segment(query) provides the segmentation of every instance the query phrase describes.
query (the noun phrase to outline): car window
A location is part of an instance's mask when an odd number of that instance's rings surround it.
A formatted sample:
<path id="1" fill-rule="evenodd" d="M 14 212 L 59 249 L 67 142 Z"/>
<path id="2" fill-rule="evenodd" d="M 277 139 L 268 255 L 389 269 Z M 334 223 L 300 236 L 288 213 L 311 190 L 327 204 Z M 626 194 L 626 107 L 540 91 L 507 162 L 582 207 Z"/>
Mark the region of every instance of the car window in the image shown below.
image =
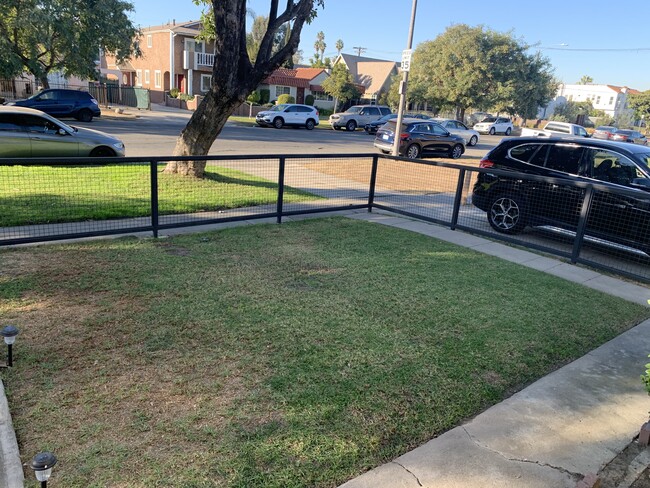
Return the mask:
<path id="1" fill-rule="evenodd" d="M 546 168 L 571 174 L 579 174 L 581 156 L 584 148 L 582 146 L 564 145 L 554 145 L 550 147 L 548 156 L 546 160 Z"/>
<path id="2" fill-rule="evenodd" d="M 56 134 L 60 127 L 53 122 L 45 118 L 33 115 L 20 115 L 20 124 L 29 132 L 35 133 L 50 134 Z"/>
<path id="3" fill-rule="evenodd" d="M 380 107 L 379 109 L 381 114 L 383 115 L 387 115 L 391 113 L 390 108 L 386 107 Z"/>
<path id="4" fill-rule="evenodd" d="M 468 129 L 463 123 L 456 121 L 455 123 L 458 129 L 464 130 L 468 130 Z"/>
<path id="5" fill-rule="evenodd" d="M 497 123 L 508 123 L 509 121 L 509 119 L 503 118 L 499 118 L 498 120 L 497 118 Z"/>
<path id="6" fill-rule="evenodd" d="M 517 160 L 528 163 L 539 149 L 541 145 L 537 144 L 522 144 L 524 145 L 517 146 L 510 149 L 510 157 Z M 543 165 L 543 159 L 542 162 Z"/>
<path id="7" fill-rule="evenodd" d="M 11 114 L 0 114 L 0 132 L 5 132 L 14 131 L 14 132 L 23 130 L 20 125 L 15 115 Z"/>
<path id="8" fill-rule="evenodd" d="M 360 112 L 364 108 L 360 106 L 352 106 L 346 110 L 346 113 L 356 114 Z"/>
<path id="9" fill-rule="evenodd" d="M 612 151 L 602 149 L 592 148 L 586 150 L 585 159 L 588 163 L 587 175 L 601 181 L 609 182 L 626 186 L 629 186 L 634 178 L 644 178 L 645 176 L 641 170 L 627 157 Z"/>
<path id="10" fill-rule="evenodd" d="M 51 101 L 58 100 L 59 98 L 59 92 L 55 91 L 47 91 L 38 95 L 37 99 L 41 101 Z"/>
<path id="11" fill-rule="evenodd" d="M 569 128 L 568 127 L 556 124 L 547 124 L 546 129 L 547 130 L 552 131 L 569 134 L 570 132 Z"/>
<path id="12" fill-rule="evenodd" d="M 380 116 L 380 112 L 378 108 L 376 107 L 369 107 L 364 111 L 366 111 L 366 115 Z"/>
<path id="13" fill-rule="evenodd" d="M 427 124 L 414 124 L 410 132 L 414 133 L 417 132 L 430 132 L 430 129 Z"/>
<path id="14" fill-rule="evenodd" d="M 448 133 L 448 131 L 444 129 L 441 125 L 437 124 L 431 124 L 432 126 L 432 132 L 436 135 L 441 135 L 446 136 Z"/>
<path id="15" fill-rule="evenodd" d="M 577 136 L 578 135 L 582 137 L 587 137 L 588 135 L 587 130 L 582 127 L 578 127 L 576 128 L 577 132 Z"/>
<path id="16" fill-rule="evenodd" d="M 302 106 L 297 106 L 297 111 L 303 113 L 309 113 L 313 111 L 314 110 L 310 107 Z"/>

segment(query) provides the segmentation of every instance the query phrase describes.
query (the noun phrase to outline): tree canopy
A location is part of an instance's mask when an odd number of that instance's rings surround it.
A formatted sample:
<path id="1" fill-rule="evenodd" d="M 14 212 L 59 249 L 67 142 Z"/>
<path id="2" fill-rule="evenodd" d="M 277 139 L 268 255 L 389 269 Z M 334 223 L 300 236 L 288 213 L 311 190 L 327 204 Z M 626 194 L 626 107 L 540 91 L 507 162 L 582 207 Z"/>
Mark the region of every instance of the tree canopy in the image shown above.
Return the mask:
<path id="1" fill-rule="evenodd" d="M 335 98 L 335 105 L 334 110 L 336 111 L 339 101 L 344 102 L 359 97 L 359 91 L 353 82 L 353 78 L 347 67 L 342 63 L 338 63 L 333 68 L 330 76 L 322 82 L 322 86 L 325 92 Z"/>
<path id="2" fill-rule="evenodd" d="M 646 125 L 650 119 L 650 90 L 635 94 L 630 94 L 628 97 L 628 106 L 635 111 L 635 116 L 639 119 L 643 119 L 646 121 Z"/>
<path id="3" fill-rule="evenodd" d="M 67 76 L 73 75 L 94 79 L 97 74 L 95 61 L 101 49 L 115 55 L 119 62 L 140 53 L 135 41 L 139 31 L 128 18 L 128 13 L 133 11 L 133 4 L 122 0 L 5 0 L 0 11 L 0 76 L 11 77 L 27 72 L 33 74 L 45 87 L 49 86 L 46 75 L 59 70 Z"/>
<path id="4" fill-rule="evenodd" d="M 459 24 L 450 27 L 435 39 L 421 43 L 416 49 L 413 58 L 410 84 L 432 105 L 439 107 L 455 106 L 458 118 L 462 118 L 466 108 L 494 108 L 527 117 L 533 116 L 539 106 L 545 106 L 552 98 L 557 85 L 553 77 L 550 62 L 539 54 L 528 55 L 529 46 L 507 33 L 496 32 L 483 26 L 471 27 L 464 24 Z"/>

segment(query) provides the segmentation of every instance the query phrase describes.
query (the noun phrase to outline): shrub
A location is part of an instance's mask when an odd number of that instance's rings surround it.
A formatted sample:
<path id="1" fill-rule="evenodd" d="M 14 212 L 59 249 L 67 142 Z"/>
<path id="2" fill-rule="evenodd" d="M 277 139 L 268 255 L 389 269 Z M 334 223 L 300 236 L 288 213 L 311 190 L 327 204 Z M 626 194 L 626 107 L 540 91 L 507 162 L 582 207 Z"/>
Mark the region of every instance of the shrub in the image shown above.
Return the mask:
<path id="1" fill-rule="evenodd" d="M 179 99 L 185 101 L 194 100 L 195 97 L 196 96 L 183 93 L 182 92 L 179 96 Z"/>
<path id="2" fill-rule="evenodd" d="M 313 106 L 314 104 L 314 99 L 313 95 L 310 94 L 305 97 L 305 104 L 308 105 Z"/>
<path id="3" fill-rule="evenodd" d="M 333 114 L 333 110 L 318 108 L 319 114 L 320 116 L 324 117 L 328 117 Z"/>
<path id="4" fill-rule="evenodd" d="M 269 103 L 270 99 L 270 90 L 268 89 L 260 89 L 259 94 L 260 94 L 260 98 L 259 103 L 262 105 Z"/>
<path id="5" fill-rule="evenodd" d="M 169 92 L 169 97 L 172 98 L 178 98 L 180 91 L 178 88 L 171 88 Z"/>
<path id="6" fill-rule="evenodd" d="M 277 100 L 277 104 L 295 103 L 295 98 L 292 96 L 288 94 L 283 94 L 279 96 Z"/>
<path id="7" fill-rule="evenodd" d="M 649 395 L 650 395 L 650 363 L 649 363 L 645 365 L 645 374 L 641 375 L 641 378 L 644 385 Z"/>

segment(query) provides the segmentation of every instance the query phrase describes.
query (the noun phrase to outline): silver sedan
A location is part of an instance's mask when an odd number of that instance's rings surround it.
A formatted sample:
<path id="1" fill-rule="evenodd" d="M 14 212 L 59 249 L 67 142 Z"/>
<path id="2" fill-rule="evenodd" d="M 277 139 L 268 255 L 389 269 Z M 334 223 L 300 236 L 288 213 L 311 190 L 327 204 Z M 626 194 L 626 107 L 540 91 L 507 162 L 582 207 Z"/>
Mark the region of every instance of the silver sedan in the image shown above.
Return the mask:
<path id="1" fill-rule="evenodd" d="M 12 106 L 0 106 L 0 157 L 98 157 L 125 156 L 125 148 L 122 141 L 108 134 L 95 130 L 71 127 L 45 113 L 34 109 Z"/>
<path id="2" fill-rule="evenodd" d="M 469 128 L 459 121 L 452 119 L 435 118 L 434 120 L 444 127 L 449 133 L 459 136 L 463 138 L 467 146 L 475 146 L 479 141 L 480 137 L 479 132 Z"/>

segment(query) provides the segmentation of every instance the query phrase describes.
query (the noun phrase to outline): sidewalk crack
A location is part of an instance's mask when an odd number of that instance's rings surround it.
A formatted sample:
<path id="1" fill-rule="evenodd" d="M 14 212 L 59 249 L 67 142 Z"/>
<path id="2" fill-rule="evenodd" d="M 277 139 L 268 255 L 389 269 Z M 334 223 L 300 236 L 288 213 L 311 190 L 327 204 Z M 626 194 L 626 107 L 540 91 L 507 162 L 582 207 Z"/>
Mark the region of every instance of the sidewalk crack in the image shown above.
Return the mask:
<path id="1" fill-rule="evenodd" d="M 413 472 L 408 469 L 403 465 L 396 461 L 392 461 L 393 463 L 398 465 L 399 466 L 411 475 L 412 475 L 418 484 L 418 486 L 422 487 L 423 486 L 419 479 Z"/>
<path id="2" fill-rule="evenodd" d="M 493 449 L 486 445 L 482 444 L 469 433 L 463 425 L 461 427 L 471 441 L 478 447 L 487 450 L 500 456 L 506 460 L 509 461 L 533 464 L 543 467 L 547 467 L 556 470 L 573 478 L 576 482 L 583 478 L 583 474 L 572 472 L 562 467 L 527 459 L 511 458 L 502 453 L 497 450 Z"/>

